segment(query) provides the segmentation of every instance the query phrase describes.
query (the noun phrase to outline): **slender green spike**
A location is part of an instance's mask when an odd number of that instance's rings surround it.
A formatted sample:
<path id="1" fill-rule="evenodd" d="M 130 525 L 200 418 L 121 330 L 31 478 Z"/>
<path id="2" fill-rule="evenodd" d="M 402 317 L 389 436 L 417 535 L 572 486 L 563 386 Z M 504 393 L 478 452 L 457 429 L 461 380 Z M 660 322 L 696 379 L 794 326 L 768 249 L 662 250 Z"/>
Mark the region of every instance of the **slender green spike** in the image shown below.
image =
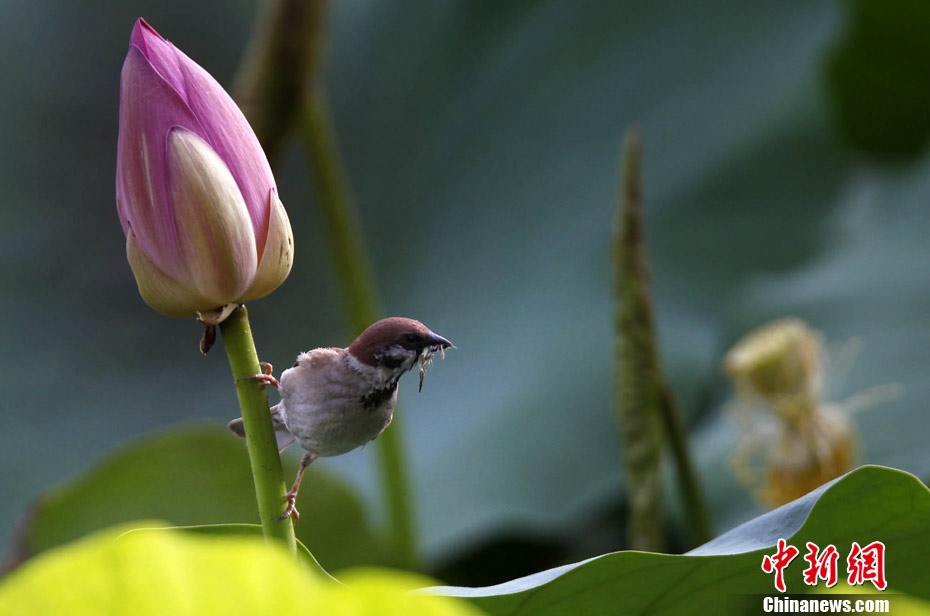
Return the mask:
<path id="1" fill-rule="evenodd" d="M 705 542 L 710 536 L 707 511 L 688 448 L 686 431 L 670 389 L 665 381 L 659 356 L 645 247 L 641 176 L 642 146 L 638 129 L 629 130 L 624 146 L 618 213 L 614 239 L 616 314 L 616 409 L 623 442 L 630 504 L 629 543 L 633 549 L 660 551 L 665 547 L 661 497 L 662 489 L 662 453 L 665 437 L 670 444 L 680 490 L 695 542 Z"/>
<path id="2" fill-rule="evenodd" d="M 616 410 L 622 437 L 628 489 L 629 510 L 628 542 L 630 548 L 647 551 L 661 551 L 665 548 L 661 496 L 662 491 L 661 458 L 662 449 L 660 377 L 654 334 L 654 326 L 643 245 L 641 190 L 641 144 L 638 132 L 631 129 L 624 146 L 618 217 L 614 241 L 616 312 L 616 373 L 615 380 Z"/>

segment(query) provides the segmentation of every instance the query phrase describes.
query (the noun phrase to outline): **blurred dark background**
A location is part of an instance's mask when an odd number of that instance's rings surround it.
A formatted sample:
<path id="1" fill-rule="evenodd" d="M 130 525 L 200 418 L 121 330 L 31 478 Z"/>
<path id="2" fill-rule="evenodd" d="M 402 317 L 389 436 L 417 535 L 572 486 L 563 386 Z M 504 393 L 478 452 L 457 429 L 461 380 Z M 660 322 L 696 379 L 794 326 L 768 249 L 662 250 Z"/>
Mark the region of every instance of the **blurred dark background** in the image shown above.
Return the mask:
<path id="1" fill-rule="evenodd" d="M 718 366 L 726 347 L 752 326 L 789 313 L 806 319 L 833 343 L 861 337 L 864 352 L 829 390 L 837 400 L 875 384 L 902 384 L 905 395 L 858 416 L 861 460 L 930 475 L 930 450 L 925 444 L 930 344 L 928 252 L 930 171 L 924 148 L 930 121 L 926 8 L 915 2 L 705 2 L 690 8 L 674 2 L 519 1 L 368 2 L 332 2 L 325 67 L 330 100 L 366 238 L 388 313 L 414 316 L 455 341 L 458 349 L 434 365 L 421 395 L 408 383 L 402 390 L 404 429 L 422 543 L 429 563 L 453 574 L 478 546 L 511 559 L 530 551 L 540 563 L 622 548 L 623 473 L 611 398 L 613 348 L 610 246 L 621 136 L 636 122 L 644 135 L 647 221 L 661 342 L 671 381 L 683 405 L 718 532 L 761 512 L 727 467 L 739 432 L 722 408 L 730 394 Z M 141 16 L 226 85 L 232 81 L 258 7 L 251 1 L 153 2 L 19 2 L 0 5 L 0 64 L 3 73 L 0 256 L 0 401 L 0 549 L 9 547 L 15 523 L 31 499 L 50 486 L 69 480 L 125 441 L 179 422 L 203 420 L 220 424 L 239 413 L 223 352 L 200 357 L 195 322 L 162 318 L 142 304 L 127 264 L 113 198 L 119 74 L 133 20 Z M 261 357 L 281 367 L 304 349 L 350 341 L 303 154 L 292 142 L 276 175 L 297 239 L 295 267 L 284 287 L 249 308 Z M 373 446 L 322 463 L 360 494 L 374 523 L 383 520 Z M 680 535 L 676 500 L 669 496 L 672 533 Z"/>

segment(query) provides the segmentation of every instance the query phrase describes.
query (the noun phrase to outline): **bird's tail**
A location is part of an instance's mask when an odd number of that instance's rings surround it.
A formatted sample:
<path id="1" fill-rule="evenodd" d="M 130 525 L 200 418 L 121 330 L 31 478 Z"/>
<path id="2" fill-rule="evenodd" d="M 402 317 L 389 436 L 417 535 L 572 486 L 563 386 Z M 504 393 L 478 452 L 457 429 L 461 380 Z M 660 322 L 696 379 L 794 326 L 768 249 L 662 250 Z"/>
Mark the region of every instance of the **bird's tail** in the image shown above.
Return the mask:
<path id="1" fill-rule="evenodd" d="M 275 431 L 275 436 L 279 452 L 284 450 L 295 441 L 294 435 L 290 433 L 286 425 L 285 413 L 280 403 L 271 408 L 272 423 Z M 227 426 L 231 431 L 240 437 L 245 438 L 245 431 L 243 419 L 240 417 L 229 422 Z"/>

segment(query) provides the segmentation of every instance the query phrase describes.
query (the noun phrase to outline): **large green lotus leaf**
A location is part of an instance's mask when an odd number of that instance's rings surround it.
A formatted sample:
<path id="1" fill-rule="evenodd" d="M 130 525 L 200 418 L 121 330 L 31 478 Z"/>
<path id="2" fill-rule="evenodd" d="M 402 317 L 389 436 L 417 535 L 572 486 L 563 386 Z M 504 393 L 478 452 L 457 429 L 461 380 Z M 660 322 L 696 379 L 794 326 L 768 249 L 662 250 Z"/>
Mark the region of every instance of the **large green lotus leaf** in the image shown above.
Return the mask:
<path id="1" fill-rule="evenodd" d="M 837 403 L 876 387 L 898 390 L 894 396 L 882 396 L 852 418 L 858 433 L 858 457 L 861 462 L 879 462 L 908 470 L 925 478 L 930 476 L 930 462 L 922 436 L 926 433 L 926 370 L 930 363 L 930 336 L 921 307 L 930 295 L 930 277 L 926 276 L 926 239 L 930 233 L 927 205 L 930 201 L 930 161 L 925 158 L 909 171 L 864 169 L 849 174 L 843 194 L 836 199 L 830 217 L 820 225 L 825 232 L 820 253 L 802 266 L 759 277 L 744 286 L 728 312 L 728 330 L 735 336 L 762 321 L 788 314 L 802 316 L 824 333 L 838 360 L 837 347 L 853 340 L 861 350 L 847 367 L 836 362 L 825 369 L 826 398 Z M 726 527 L 738 521 L 737 500 L 723 492 L 719 482 L 710 482 L 719 508 L 718 519 Z M 700 452 L 706 468 L 722 468 L 730 452 L 727 448 L 708 446 Z M 723 429 L 712 422 L 696 435 L 700 443 L 722 438 Z"/>
<path id="2" fill-rule="evenodd" d="M 129 444 L 105 458 L 81 477 L 43 494 L 32 507 L 19 530 L 20 558 L 28 557 L 74 540 L 90 532 L 115 524 L 144 519 L 162 519 L 175 526 L 202 525 L 198 532 L 251 532 L 252 524 L 227 525 L 229 522 L 252 523 L 259 521 L 244 442 L 219 428 L 198 427 L 175 430 Z M 376 533 L 369 526 L 361 504 L 353 492 L 329 472 L 310 468 L 297 504 L 303 515 L 296 528 L 298 536 L 329 571 L 361 563 L 384 563 L 387 556 Z M 285 457 L 285 471 L 289 476 L 296 471 L 295 460 Z"/>
<path id="3" fill-rule="evenodd" d="M 427 592 L 449 596 L 466 597 L 492 614 L 547 616 L 567 614 L 678 614 L 689 613 L 740 614 L 761 612 L 762 596 L 776 594 L 772 576 L 760 570 L 762 555 L 770 552 L 779 538 L 783 538 L 806 554 L 805 542 L 812 541 L 822 547 L 832 543 L 842 554 L 839 572 L 845 571 L 845 556 L 854 540 L 862 545 L 877 539 L 886 544 L 885 567 L 893 613 L 899 592 L 910 596 L 909 613 L 930 614 L 930 606 L 913 598 L 930 599 L 930 572 L 923 564 L 930 549 L 930 492 L 916 477 L 891 468 L 863 467 L 791 503 L 744 524 L 683 556 L 638 552 L 616 552 L 539 573 L 494 586 L 479 588 L 436 587 Z M 800 555 L 785 569 L 785 580 L 789 593 L 822 592 L 825 586 L 807 588 L 800 573 L 807 565 Z"/>
<path id="4" fill-rule="evenodd" d="M 147 525 L 129 529 L 125 534 L 169 531 L 179 531 L 212 536 L 242 536 L 261 537 L 263 533 L 261 524 L 256 524 L 233 523 L 231 524 L 216 524 L 184 526 Z M 310 569 L 332 580 L 336 580 L 320 564 L 306 546 L 298 538 L 296 547 L 298 555 Z"/>
<path id="5" fill-rule="evenodd" d="M 863 165 L 844 148 L 831 115 L 822 65 L 846 26 L 841 4 L 813 2 L 798 6 L 710 2 L 693 11 L 671 2 L 632 6 L 557 2 L 506 9 L 470 5 L 397 17 L 384 6 L 363 15 L 337 8 L 330 79 L 336 113 L 370 240 L 394 311 L 414 313 L 455 341 L 459 349 L 434 367 L 422 396 L 402 389 L 423 529 L 428 549 L 463 543 L 490 532 L 565 532 L 622 490 L 621 465 L 610 399 L 613 350 L 609 231 L 615 202 L 617 155 L 624 128 L 637 120 L 644 136 L 646 210 L 660 337 L 671 380 L 693 427 L 694 445 L 719 532 L 763 511 L 735 479 L 728 463 L 741 435 L 722 408 L 729 395 L 719 364 L 728 346 L 751 327 L 791 313 L 806 319 L 834 344 L 861 337 L 864 351 L 843 379 L 832 379 L 829 395 L 838 399 L 880 384 L 902 384 L 906 395 L 859 416 L 859 461 L 894 465 L 923 475 L 930 472 L 930 452 L 922 441 L 930 337 L 925 306 L 930 291 L 925 240 L 930 234 L 927 159 L 908 170 L 882 173 Z M 354 35 L 367 18 L 378 24 L 366 46 Z M 410 236 L 442 239 L 429 247 L 395 241 Z M 379 113 L 363 113 L 369 100 L 379 100 Z M 371 79 L 342 78 L 362 72 Z"/>
<path id="6" fill-rule="evenodd" d="M 849 18 L 841 41 L 832 52 L 827 69 L 832 94 L 840 124 L 853 144 L 874 156 L 899 159 L 914 158 L 925 149 L 930 132 L 930 115 L 926 112 L 930 104 L 930 41 L 926 35 L 930 25 L 930 5 L 919 0 L 846 0 Z"/>
<path id="7" fill-rule="evenodd" d="M 813 2 L 798 6 L 710 2 L 692 10 L 673 3 L 555 3 L 508 5 L 461 4 L 441 10 L 420 4 L 399 16 L 387 6 L 335 9 L 330 78 L 333 106 L 366 228 L 392 312 L 415 314 L 460 347 L 434 366 L 421 396 L 402 386 L 421 526 L 431 555 L 493 532 L 564 532 L 622 493 L 621 461 L 610 393 L 614 342 L 610 288 L 610 229 L 615 209 L 619 144 L 626 127 L 637 121 L 644 135 L 646 211 L 660 336 L 670 378 L 696 434 L 695 446 L 720 531 L 761 512 L 730 472 L 727 461 L 739 438 L 732 420 L 717 412 L 725 395 L 718 365 L 728 345 L 751 326 L 781 315 L 764 304 L 735 319 L 760 281 L 803 268 L 821 258 L 838 231 L 825 222 L 840 214 L 856 165 L 834 132 L 821 78 L 824 53 L 837 38 L 842 20 L 838 4 Z M 927 454 L 921 446 L 901 453 L 909 470 Z M 858 371 L 848 383 L 854 389 L 879 379 Z M 363 477 L 356 458 L 335 462 Z M 919 357 L 901 357 L 895 363 L 917 367 Z M 849 337 L 863 332 L 830 330 L 830 336 Z M 397 242 L 397 237 L 429 238 L 424 242 Z M 366 112 L 370 100 L 378 100 L 378 113 Z M 863 455 L 868 462 L 888 462 L 882 457 Z M 916 217 L 904 223 L 927 229 Z"/>
<path id="8" fill-rule="evenodd" d="M 405 575 L 387 571 L 370 571 L 349 577 L 349 585 L 335 584 L 314 575 L 284 550 L 257 538 L 227 535 L 221 536 L 176 532 L 124 532 L 120 529 L 102 532 L 39 556 L 0 583 L 0 613 L 9 616 L 45 614 L 90 615 L 198 615 L 307 614 L 468 616 L 481 611 L 461 601 L 418 595 L 406 592 L 416 581 Z"/>
<path id="9" fill-rule="evenodd" d="M 754 325 L 793 311 L 836 341 L 862 335 L 865 350 L 839 395 L 886 383 L 904 384 L 905 397 L 861 416 L 860 461 L 890 464 L 923 474 L 930 471 L 930 451 L 922 440 L 930 349 L 926 241 L 930 228 L 923 170 L 902 171 L 877 179 L 844 149 L 830 106 L 822 67 L 846 28 L 843 4 L 830 0 L 799 3 L 550 1 L 536 2 L 413 1 L 400 4 L 357 1 L 331 3 L 327 80 L 340 139 L 387 311 L 419 318 L 460 347 L 433 366 L 421 395 L 404 379 L 401 392 L 418 523 L 427 555 L 443 558 L 493 532 L 570 532 L 623 495 L 622 466 L 611 405 L 612 349 L 609 228 L 614 214 L 619 146 L 626 127 L 638 121 L 644 136 L 648 235 L 662 348 L 672 382 L 686 411 L 719 531 L 751 518 L 761 510 L 732 477 L 726 462 L 740 435 L 717 410 L 727 394 L 718 365 L 728 345 Z M 206 361 L 196 352 L 197 325 L 152 314 L 140 300 L 123 257 L 125 243 L 112 208 L 118 69 L 132 20 L 141 15 L 228 85 L 250 28 L 250 5 L 119 3 L 92 15 L 78 5 L 39 1 L 0 6 L 0 49 L 11 61 L 8 80 L 19 85 L 2 102 L 10 131 L 2 174 L 8 215 L 0 226 L 3 402 L 1 521 L 9 528 L 30 498 L 131 437 L 188 418 L 227 422 L 238 410 L 220 345 Z M 249 307 L 261 358 L 286 367 L 302 349 L 350 342 L 306 170 L 293 150 L 275 175 L 295 231 L 296 259 L 290 278 L 276 293 Z M 324 462 L 348 475 L 368 504 L 381 502 L 373 446 Z M 341 556 L 307 541 L 325 566 Z M 55 32 L 37 47 L 35 32 Z M 207 455 L 184 472 L 208 465 Z M 179 523 L 226 522 L 225 517 Z"/>

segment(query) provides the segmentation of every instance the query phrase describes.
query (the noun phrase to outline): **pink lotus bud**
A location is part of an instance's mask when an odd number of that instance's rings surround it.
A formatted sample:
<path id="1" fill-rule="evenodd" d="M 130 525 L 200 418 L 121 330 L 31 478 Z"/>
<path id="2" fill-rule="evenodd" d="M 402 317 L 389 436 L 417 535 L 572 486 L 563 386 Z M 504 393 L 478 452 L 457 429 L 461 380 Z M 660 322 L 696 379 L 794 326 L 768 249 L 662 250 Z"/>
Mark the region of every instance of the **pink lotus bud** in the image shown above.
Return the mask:
<path id="1" fill-rule="evenodd" d="M 251 127 L 232 99 L 208 73 L 161 36 L 141 18 L 132 30 L 129 50 L 122 68 L 116 184 L 118 214 L 127 240 L 127 256 L 143 299 L 154 309 L 170 316 L 183 316 L 265 296 L 278 287 L 289 274 L 293 257 L 293 239 L 288 217 L 279 198 L 270 166 Z"/>

